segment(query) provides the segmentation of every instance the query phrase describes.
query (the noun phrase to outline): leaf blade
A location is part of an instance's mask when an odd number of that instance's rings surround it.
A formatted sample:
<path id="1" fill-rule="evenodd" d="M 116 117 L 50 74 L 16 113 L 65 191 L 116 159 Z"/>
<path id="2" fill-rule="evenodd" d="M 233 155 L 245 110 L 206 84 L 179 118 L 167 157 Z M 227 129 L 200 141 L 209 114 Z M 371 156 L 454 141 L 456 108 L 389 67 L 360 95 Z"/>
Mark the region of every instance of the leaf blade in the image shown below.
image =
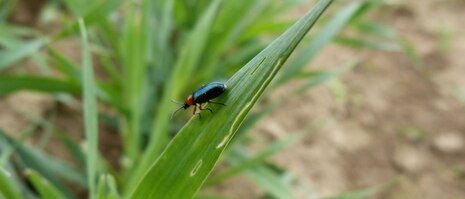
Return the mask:
<path id="1" fill-rule="evenodd" d="M 79 86 L 74 83 L 69 81 L 61 80 L 54 78 L 38 76 L 22 75 L 24 76 L 3 75 L 5 76 L 0 76 L 0 96 L 8 94 L 14 92 L 22 90 L 29 90 L 53 93 L 61 92 L 76 93 L 79 91 Z"/>
<path id="2" fill-rule="evenodd" d="M 207 177 L 216 163 L 219 157 L 250 110 L 293 50 L 327 7 L 331 4 L 332 0 L 322 0 L 310 11 L 282 35 L 254 58 L 231 78 L 226 84 L 230 88 L 218 100 L 235 106 L 225 106 L 215 110 L 215 117 L 206 118 L 201 120 L 194 116 L 174 138 L 159 158 L 146 173 L 132 193 L 131 198 L 191 198 L 196 193 Z M 167 170 L 176 172 L 162 172 Z"/>
<path id="3" fill-rule="evenodd" d="M 32 183 L 42 197 L 43 198 L 44 198 L 65 199 L 66 197 L 44 177 L 40 176 L 40 174 L 31 169 L 27 169 L 25 173 L 26 175 Z"/>
<path id="4" fill-rule="evenodd" d="M 39 39 L 28 42 L 25 44 L 16 46 L 15 48 L 7 49 L 0 51 L 0 71 L 5 69 L 13 64 L 34 53 L 38 51 L 41 47 L 47 43 L 48 43 L 49 39 L 47 38 L 39 38 Z"/>
<path id="5" fill-rule="evenodd" d="M 1 167 L 0 168 L 0 196 L 2 196 L 6 198 L 16 199 L 20 199 L 22 198 L 17 187 L 14 186 L 12 179 L 10 179 L 11 174 L 8 173 L 8 171 Z"/>
<path id="6" fill-rule="evenodd" d="M 83 69 L 82 81 L 83 93 L 83 104 L 84 114 L 83 112 L 85 134 L 87 149 L 86 161 L 87 181 L 87 185 L 89 189 L 89 198 L 94 198 L 97 196 L 96 183 L 96 177 L 98 165 L 98 128 L 97 113 L 96 86 L 94 76 L 93 69 L 86 28 L 83 18 L 79 18 L 78 21 L 80 30 L 81 38 L 81 42 L 83 47 L 82 51 Z"/>

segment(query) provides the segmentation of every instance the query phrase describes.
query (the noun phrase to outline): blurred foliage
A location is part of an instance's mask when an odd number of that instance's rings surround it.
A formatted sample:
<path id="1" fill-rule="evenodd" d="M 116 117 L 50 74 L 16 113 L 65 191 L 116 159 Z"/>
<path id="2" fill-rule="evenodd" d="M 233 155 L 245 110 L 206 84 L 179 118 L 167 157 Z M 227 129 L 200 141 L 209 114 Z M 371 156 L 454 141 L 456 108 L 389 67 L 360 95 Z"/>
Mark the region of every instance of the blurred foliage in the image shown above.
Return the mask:
<path id="1" fill-rule="evenodd" d="M 169 119 L 171 112 L 175 107 L 171 100 L 180 100 L 200 85 L 215 80 L 226 80 L 235 74 L 235 78 L 243 77 L 253 66 L 243 67 L 250 62 L 254 67 L 284 65 L 269 90 L 263 90 L 275 74 L 274 70 L 258 75 L 237 89 L 255 84 L 256 88 L 232 94 L 247 96 L 261 105 L 245 116 L 253 103 L 227 107 L 232 112 L 245 110 L 244 114 L 238 113 L 242 126 L 234 120 L 224 124 L 235 127 L 237 131 L 222 158 L 228 169 L 207 179 L 206 185 L 213 186 L 241 173 L 246 173 L 270 198 L 294 198 L 293 189 L 300 188 L 310 195 L 318 195 L 297 177 L 290 178 L 289 173 L 265 161 L 287 145 L 299 140 L 303 133 L 294 134 L 283 140 L 277 140 L 261 152 L 251 155 L 246 149 L 247 134 L 257 122 L 289 99 L 325 82 L 356 66 L 362 60 L 357 57 L 325 70 L 308 69 L 308 64 L 326 46 L 332 44 L 345 46 L 356 49 L 364 48 L 391 51 L 404 51 L 413 60 L 417 60 L 413 47 L 397 37 L 394 30 L 380 23 L 364 18 L 367 13 L 380 9 L 384 4 L 383 0 L 336 1 L 327 14 L 321 16 L 318 27 L 303 40 L 288 62 L 284 63 L 288 55 L 272 54 L 278 52 L 290 53 L 301 39 L 295 35 L 285 33 L 284 40 L 271 41 L 290 27 L 297 19 L 293 17 L 296 8 L 310 5 L 305 0 L 242 0 L 232 1 L 208 0 L 190 1 L 138 0 L 132 1 L 110 0 L 54 0 L 44 1 L 34 27 L 26 27 L 11 22 L 9 18 L 21 2 L 16 0 L 0 1 L 0 96 L 5 96 L 21 90 L 30 90 L 49 94 L 57 103 L 72 104 L 82 94 L 85 141 L 72 139 L 61 129 L 52 128 L 52 133 L 77 161 L 72 163 L 47 154 L 39 145 L 26 145 L 24 141 L 30 134 L 38 131 L 36 127 L 46 123 L 54 127 L 54 121 L 44 116 L 19 138 L 13 138 L 6 132 L 0 130 L 0 198 L 78 198 L 73 191 L 83 189 L 88 191 L 90 198 L 127 198 L 134 189 L 144 185 L 139 183 L 149 169 L 153 166 L 175 134 L 191 116 L 187 114 Z M 111 165 L 102 152 L 98 151 L 98 131 L 97 126 L 99 122 L 115 128 L 122 141 L 122 153 L 118 161 L 122 165 Z M 293 79 L 300 79 L 299 84 L 289 90 L 289 95 L 271 102 L 260 101 L 258 97 L 283 86 Z M 339 80 L 329 86 L 343 101 L 344 95 L 344 86 Z M 79 50 L 70 53 L 58 46 L 61 41 L 79 45 Z M 272 46 L 276 41 L 285 42 L 281 45 L 275 45 L 265 58 L 257 56 L 267 45 Z M 177 174 L 168 164 L 161 172 Z M 191 120 L 185 128 L 192 123 L 197 131 L 203 127 Z M 350 198 L 364 198 L 365 194 L 353 193 Z M 97 100 L 102 108 L 113 110 L 114 115 L 97 107 Z M 222 151 L 215 155 L 214 162 L 200 163 L 214 165 Z M 292 45 L 284 48 L 286 38 L 293 41 Z M 201 187 L 205 180 L 199 180 L 192 187 Z M 178 164 L 202 166 L 192 161 Z M 200 196 L 197 198 L 218 198 L 222 196 Z M 319 15 L 308 18 L 313 24 Z M 323 0 L 318 5 L 332 2 Z M 172 153 L 183 155 L 183 151 Z M 79 59 L 72 55 L 82 55 Z M 231 79 L 228 84 L 235 85 Z"/>

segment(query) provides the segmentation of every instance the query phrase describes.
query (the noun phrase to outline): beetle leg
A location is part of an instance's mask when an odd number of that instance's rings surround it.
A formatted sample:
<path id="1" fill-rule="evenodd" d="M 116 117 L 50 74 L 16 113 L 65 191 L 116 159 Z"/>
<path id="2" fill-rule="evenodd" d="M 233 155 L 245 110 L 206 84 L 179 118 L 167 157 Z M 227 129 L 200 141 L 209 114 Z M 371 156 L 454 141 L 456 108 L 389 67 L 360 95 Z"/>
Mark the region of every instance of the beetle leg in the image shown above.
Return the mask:
<path id="1" fill-rule="evenodd" d="M 199 109 L 202 110 L 209 110 L 212 114 L 213 112 L 210 108 L 202 107 L 202 105 L 199 105 Z"/>
<path id="2" fill-rule="evenodd" d="M 197 106 L 199 106 L 200 111 L 201 110 L 200 105 L 196 104 L 194 106 L 193 115 L 196 115 L 197 110 Z M 199 111 L 197 114 L 198 116 L 199 114 L 199 119 L 201 119 L 201 115 Z"/>
<path id="3" fill-rule="evenodd" d="M 224 103 L 217 102 L 209 101 L 207 102 L 209 103 L 216 104 L 226 106 Z"/>

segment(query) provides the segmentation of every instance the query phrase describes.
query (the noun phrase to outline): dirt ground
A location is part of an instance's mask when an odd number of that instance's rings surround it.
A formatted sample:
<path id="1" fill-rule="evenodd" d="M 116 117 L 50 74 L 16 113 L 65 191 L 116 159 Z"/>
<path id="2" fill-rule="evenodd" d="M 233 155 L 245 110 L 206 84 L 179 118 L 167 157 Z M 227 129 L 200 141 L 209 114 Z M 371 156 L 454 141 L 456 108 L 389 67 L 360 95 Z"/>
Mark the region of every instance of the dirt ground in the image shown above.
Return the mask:
<path id="1" fill-rule="evenodd" d="M 423 1 L 396 1 L 398 5 L 373 17 L 395 28 L 399 36 L 412 43 L 423 64 L 417 67 L 401 52 L 376 52 L 372 50 L 356 50 L 335 45 L 329 46 L 308 66 L 314 68 L 324 68 L 338 65 L 357 56 L 363 58 L 361 65 L 342 76 L 339 82 L 331 82 L 325 86 L 321 86 L 291 100 L 262 121 L 253 131 L 253 135 L 275 139 L 285 137 L 289 134 L 305 127 L 312 123 L 323 121 L 324 125 L 301 141 L 288 147 L 270 160 L 291 172 L 317 193 L 312 198 L 322 197 L 393 182 L 386 188 L 371 198 L 419 198 L 426 199 L 449 198 L 465 198 L 465 102 L 460 100 L 456 93 L 465 93 L 465 28 L 465 0 L 425 0 Z M 47 114 L 52 106 L 47 96 L 33 93 L 22 92 L 5 98 L 0 98 L 0 128 L 10 132 L 19 132 L 32 119 L 26 117 L 24 113 L 42 115 Z M 239 176 L 214 188 L 213 192 L 239 198 L 257 198 L 261 192 L 246 176 Z M 80 122 L 78 109 L 61 109 L 57 122 L 60 128 L 67 131 L 79 132 L 81 127 L 76 128 L 71 124 Z M 286 94 L 286 88 L 273 92 L 272 99 Z M 252 144 L 251 149 L 257 151 L 263 147 L 263 143 Z M 107 143 L 106 148 L 118 148 L 119 143 Z M 298 197 L 307 198 L 303 194 L 297 191 Z M 53 154 L 60 150 L 51 150 Z"/>

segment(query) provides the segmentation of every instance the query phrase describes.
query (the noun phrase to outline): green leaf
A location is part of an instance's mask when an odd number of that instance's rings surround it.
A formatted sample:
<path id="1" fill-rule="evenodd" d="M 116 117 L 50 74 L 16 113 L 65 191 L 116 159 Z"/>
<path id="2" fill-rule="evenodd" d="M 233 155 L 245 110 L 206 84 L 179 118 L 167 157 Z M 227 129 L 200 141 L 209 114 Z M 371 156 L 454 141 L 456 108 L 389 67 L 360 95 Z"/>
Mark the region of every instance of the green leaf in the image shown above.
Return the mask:
<path id="1" fill-rule="evenodd" d="M 83 70 L 82 82 L 83 94 L 83 104 L 84 113 L 83 113 L 85 133 L 87 154 L 86 167 L 89 192 L 89 198 L 94 199 L 97 195 L 96 189 L 97 187 L 96 182 L 98 163 L 98 123 L 97 104 L 96 100 L 97 90 L 93 70 L 92 62 L 86 28 L 85 24 L 82 18 L 78 20 L 80 29 L 82 50 Z"/>
<path id="2" fill-rule="evenodd" d="M 142 102 L 142 85 L 146 68 L 146 55 L 144 52 L 145 46 L 144 23 L 141 19 L 143 15 L 139 7 L 139 3 L 133 1 L 126 13 L 123 34 L 121 39 L 120 48 L 123 65 L 123 77 L 125 81 L 122 85 L 124 97 L 129 115 L 126 120 L 123 127 L 124 155 L 127 160 L 134 161 L 139 153 L 140 129 L 142 110 L 141 104 Z"/>
<path id="3" fill-rule="evenodd" d="M 11 179 L 10 178 L 11 174 L 6 170 L 4 168 L 0 167 L 0 198 L 2 197 L 10 199 L 20 199 L 22 198 L 20 193 L 17 187 L 13 184 L 13 180 Z"/>
<path id="4" fill-rule="evenodd" d="M 267 1 L 261 0 L 254 1 L 225 1 L 215 21 L 204 57 L 197 73 L 194 77 L 196 81 L 193 82 L 198 82 L 203 79 L 211 79 L 213 75 L 223 68 L 218 67 L 218 63 L 222 56 L 228 49 L 232 48 L 234 43 L 238 43 L 237 40 L 242 33 L 263 9 Z"/>
<path id="5" fill-rule="evenodd" d="M 375 50 L 394 51 L 400 51 L 400 48 L 398 44 L 393 42 L 391 42 L 372 40 L 359 38 L 355 38 L 340 36 L 335 38 L 335 42 L 336 42 L 340 44 L 355 48 L 370 48 Z"/>
<path id="6" fill-rule="evenodd" d="M 116 183 L 114 177 L 110 175 L 101 175 L 100 178 L 98 186 L 98 199 L 119 199 L 120 197 L 117 191 L 116 187 Z"/>
<path id="7" fill-rule="evenodd" d="M 395 38 L 396 34 L 395 30 L 388 26 L 375 22 L 371 21 L 357 20 L 355 24 L 355 28 L 361 32 L 365 34 L 373 34 L 388 38 Z"/>
<path id="8" fill-rule="evenodd" d="M 35 188 L 39 193 L 42 198 L 65 199 L 68 197 L 66 197 L 55 187 L 46 179 L 41 176 L 36 172 L 30 169 L 25 170 L 25 174 L 29 179 L 32 183 Z"/>
<path id="9" fill-rule="evenodd" d="M 12 92 L 23 90 L 30 90 L 51 93 L 65 92 L 73 94 L 79 92 L 79 85 L 73 82 L 61 80 L 54 78 L 39 76 L 0 76 L 0 96 L 8 94 Z"/>
<path id="10" fill-rule="evenodd" d="M 251 167 L 262 163 L 268 158 L 275 154 L 285 147 L 289 145 L 302 138 L 304 134 L 302 133 L 294 133 L 284 139 L 279 140 L 274 143 L 253 157 L 241 162 L 238 164 L 214 176 L 207 181 L 206 184 L 207 185 L 217 184 Z"/>
<path id="11" fill-rule="evenodd" d="M 358 58 L 354 58 L 354 59 L 348 62 L 343 65 L 336 68 L 311 74 L 307 81 L 300 86 L 291 93 L 297 94 L 301 93 L 310 88 L 312 88 L 321 84 L 336 77 L 337 77 L 343 73 L 350 70 L 355 67 L 360 63 L 360 59 Z M 293 95 L 288 95 L 291 96 Z"/>
<path id="12" fill-rule="evenodd" d="M 399 38 L 399 43 L 401 47 L 403 52 L 407 57 L 411 63 L 412 63 L 415 69 L 421 71 L 421 69 L 423 69 L 424 64 L 414 45 L 411 42 L 404 38 Z"/>
<path id="13" fill-rule="evenodd" d="M 198 23 L 195 28 L 189 36 L 186 46 L 182 48 L 180 57 L 177 62 L 171 76 L 170 81 L 167 85 L 170 85 L 165 91 L 164 96 L 161 102 L 158 106 L 157 116 L 152 134 L 151 141 L 154 141 L 150 145 L 146 156 L 157 157 L 153 155 L 157 155 L 165 143 L 162 142 L 167 140 L 162 138 L 166 135 L 166 131 L 169 120 L 169 116 L 172 110 L 170 105 L 172 105 L 171 99 L 179 96 L 184 89 L 188 80 L 188 79 L 198 66 L 202 54 L 208 41 L 208 36 L 210 32 L 211 26 L 221 3 L 221 0 L 216 0 L 212 4 Z M 158 148 L 153 151 L 152 148 Z"/>
<path id="14" fill-rule="evenodd" d="M 310 11 L 282 35 L 273 42 L 226 82 L 228 90 L 216 100 L 224 102 L 227 106 L 206 106 L 214 110 L 213 116 L 203 112 L 202 120 L 197 116 L 192 118 L 176 135 L 156 162 L 151 162 L 152 166 L 148 169 L 132 193 L 131 198 L 192 198 L 210 173 L 224 149 L 232 138 L 249 111 L 259 98 L 265 89 L 294 49 L 323 12 L 330 4 L 332 0 L 322 0 Z"/>
<path id="15" fill-rule="evenodd" d="M 185 45 L 181 50 L 181 53 L 165 89 L 164 90 L 163 97 L 157 107 L 157 112 L 153 127 L 150 141 L 148 146 L 134 173 L 127 186 L 129 191 L 125 192 L 125 194 L 130 194 L 137 182 L 143 176 L 145 172 L 159 156 L 168 139 L 168 127 L 170 114 L 172 110 L 172 104 L 171 99 L 176 99 L 188 84 L 188 80 L 191 75 L 199 63 L 202 53 L 205 48 L 210 30 L 217 11 L 220 5 L 221 1 L 214 1 L 200 20 L 194 29 L 190 34 L 188 40 Z"/>
<path id="16" fill-rule="evenodd" d="M 56 135 L 59 140 L 66 148 L 71 155 L 72 153 L 72 157 L 76 160 L 77 160 L 79 165 L 85 165 L 85 158 L 86 158 L 84 153 L 79 145 L 78 140 L 74 140 L 70 137 L 69 137 L 67 133 L 59 131 L 60 132 L 56 132 Z"/>
<path id="17" fill-rule="evenodd" d="M 49 38 L 38 38 L 40 39 L 33 40 L 23 44 L 11 48 L 0 50 L 0 71 L 5 69 L 13 64 L 17 63 L 18 62 L 24 58 L 31 55 L 39 50 L 41 47 L 49 42 Z"/>
<path id="18" fill-rule="evenodd" d="M 286 199 L 290 199 L 295 198 L 291 192 L 290 187 L 286 184 L 282 178 L 277 172 L 270 168 L 262 164 L 260 164 L 248 169 L 246 173 L 250 178 L 254 182 L 268 193 L 274 197 L 272 198 Z M 227 159 L 233 164 L 238 164 L 241 162 L 246 160 L 247 158 L 246 152 L 236 147 L 232 151 L 231 156 Z"/>
<path id="19" fill-rule="evenodd" d="M 51 60 L 51 66 L 53 67 L 68 78 L 76 82 L 80 82 L 81 78 L 81 70 L 80 72 L 76 63 L 75 63 L 71 60 L 67 58 L 62 54 L 56 50 L 50 48 L 49 51 L 52 59 Z"/>
<path id="20" fill-rule="evenodd" d="M 346 6 L 333 17 L 331 19 L 315 37 L 313 37 L 311 42 L 305 47 L 295 57 L 289 65 L 283 72 L 280 76 L 275 83 L 275 86 L 279 86 L 295 76 L 304 68 L 309 61 L 313 59 L 318 52 L 325 46 L 334 39 L 334 38 L 349 22 L 352 17 L 356 14 L 358 10 L 362 7 L 360 2 L 354 2 L 347 6 Z"/>
<path id="21" fill-rule="evenodd" d="M 70 195 L 68 190 L 63 184 L 58 181 L 58 177 L 68 180 L 82 186 L 86 185 L 85 184 L 85 177 L 78 171 L 65 162 L 48 155 L 39 150 L 35 148 L 30 148 L 25 146 L 21 143 L 7 135 L 6 133 L 0 130 L 0 137 L 7 141 L 7 143 L 13 148 L 20 159 L 25 166 L 40 172 L 41 175 L 45 177 L 65 194 Z"/>

